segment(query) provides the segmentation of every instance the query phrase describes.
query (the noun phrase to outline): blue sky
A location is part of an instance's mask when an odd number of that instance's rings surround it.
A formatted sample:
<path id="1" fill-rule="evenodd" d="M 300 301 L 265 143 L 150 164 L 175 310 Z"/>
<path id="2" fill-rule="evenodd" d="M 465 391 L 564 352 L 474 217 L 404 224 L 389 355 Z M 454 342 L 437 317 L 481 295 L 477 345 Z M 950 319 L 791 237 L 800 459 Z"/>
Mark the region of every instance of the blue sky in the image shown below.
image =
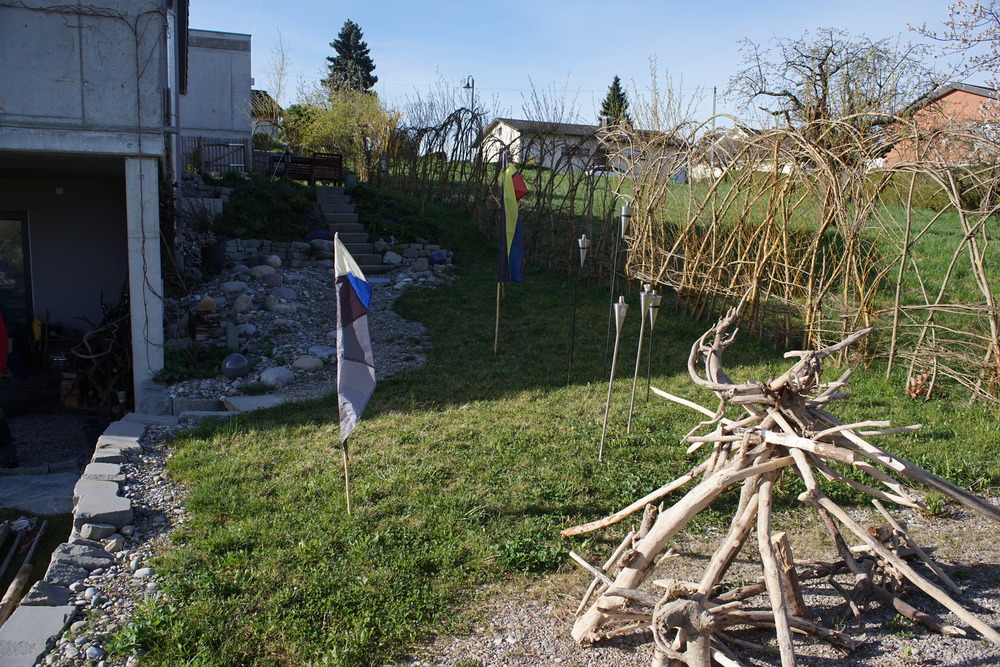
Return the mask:
<path id="1" fill-rule="evenodd" d="M 299 82 L 311 85 L 324 75 L 326 56 L 335 54 L 329 46 L 347 18 L 360 25 L 376 66 L 376 90 L 388 104 L 403 108 L 418 97 L 447 96 L 466 103 L 470 92 L 461 88 L 468 76 L 474 77 L 477 105 L 510 117 L 527 117 L 522 108 L 534 90 L 560 99 L 579 121 L 592 123 L 614 75 L 620 76 L 632 100 L 648 95 L 651 59 L 655 59 L 660 87 L 667 86 L 667 73 L 680 96 L 690 101 L 702 90 L 701 115 L 710 115 L 712 86 L 719 87 L 719 112 L 737 112 L 733 105 L 721 97 L 740 62 L 737 41 L 745 37 L 763 43 L 774 37 L 796 37 L 820 27 L 835 27 L 876 39 L 886 37 L 917 41 L 907 26 L 925 23 L 937 29 L 948 14 L 945 0 L 732 1 L 627 0 L 620 2 L 585 0 L 508 0 L 499 4 L 470 0 L 366 0 L 351 3 L 332 0 L 191 0 L 190 27 L 252 34 L 252 66 L 257 88 L 269 89 L 269 71 L 280 32 L 292 69 L 283 103 L 293 102 Z"/>

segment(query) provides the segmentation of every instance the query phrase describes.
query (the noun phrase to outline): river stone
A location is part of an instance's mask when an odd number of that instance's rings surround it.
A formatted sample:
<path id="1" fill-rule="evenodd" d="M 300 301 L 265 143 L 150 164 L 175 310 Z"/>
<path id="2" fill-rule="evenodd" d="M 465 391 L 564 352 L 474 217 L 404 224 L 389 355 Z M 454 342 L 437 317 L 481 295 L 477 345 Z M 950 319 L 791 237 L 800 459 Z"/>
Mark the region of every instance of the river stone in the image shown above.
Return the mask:
<path id="1" fill-rule="evenodd" d="M 256 324 L 248 323 L 244 323 L 236 326 L 236 330 L 239 335 L 248 337 L 253 335 L 257 330 Z"/>
<path id="2" fill-rule="evenodd" d="M 199 312 L 214 312 L 217 308 L 217 303 L 211 296 L 204 296 L 196 305 L 196 310 Z"/>
<path id="3" fill-rule="evenodd" d="M 292 366 L 297 369 L 309 371 L 314 371 L 321 370 L 324 366 L 323 361 L 316 357 L 308 355 L 304 355 L 299 357 L 293 362 Z"/>
<path id="4" fill-rule="evenodd" d="M 283 367 L 273 367 L 263 371 L 260 375 L 260 382 L 276 389 L 279 389 L 289 384 L 295 380 L 294 372 L 287 368 Z"/>
<path id="5" fill-rule="evenodd" d="M 328 345 L 316 345 L 308 348 L 308 353 L 313 356 L 323 360 L 330 358 L 336 354 L 336 348 Z"/>
<path id="6" fill-rule="evenodd" d="M 281 267 L 282 261 L 279 255 L 271 254 L 266 256 L 263 260 L 265 265 L 269 266 L 276 269 Z"/>
<path id="7" fill-rule="evenodd" d="M 295 305 L 287 303 L 275 303 L 268 308 L 269 311 L 281 314 L 294 314 L 297 310 Z"/>
<path id="8" fill-rule="evenodd" d="M 394 251 L 388 251 L 383 255 L 382 263 L 388 265 L 397 266 L 401 264 L 402 260 L 402 256 Z"/>
<path id="9" fill-rule="evenodd" d="M 271 291 L 270 295 L 278 299 L 288 302 L 294 301 L 297 297 L 296 293 L 293 289 L 286 287 L 277 287 Z"/>
<path id="10" fill-rule="evenodd" d="M 243 292 L 247 289 L 247 283 L 237 280 L 231 280 L 233 281 L 228 281 L 221 284 L 220 288 L 223 294 L 239 294 Z"/>
<path id="11" fill-rule="evenodd" d="M 265 275 L 275 273 L 275 269 L 272 267 L 265 264 L 250 268 L 250 275 L 255 277 L 260 278 Z"/>
<path id="12" fill-rule="evenodd" d="M 266 285 L 272 287 L 278 287 L 282 285 L 284 281 L 283 277 L 278 273 L 276 272 L 274 273 L 267 274 L 261 277 L 261 281 Z"/>
<path id="13" fill-rule="evenodd" d="M 232 309 L 234 313 L 240 314 L 248 312 L 253 309 L 254 303 L 252 297 L 246 294 L 241 294 L 235 298 L 232 305 Z"/>

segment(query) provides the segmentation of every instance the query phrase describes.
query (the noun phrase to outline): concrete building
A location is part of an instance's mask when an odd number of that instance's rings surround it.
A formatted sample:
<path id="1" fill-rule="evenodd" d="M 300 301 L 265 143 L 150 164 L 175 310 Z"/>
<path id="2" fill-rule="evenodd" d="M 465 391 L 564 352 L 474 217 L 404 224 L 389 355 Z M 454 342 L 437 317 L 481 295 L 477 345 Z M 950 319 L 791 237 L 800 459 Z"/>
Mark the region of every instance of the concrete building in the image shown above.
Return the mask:
<path id="1" fill-rule="evenodd" d="M 11 334 L 30 332 L 33 318 L 60 326 L 65 337 L 79 339 L 101 323 L 109 309 L 126 302 L 131 324 L 132 386 L 121 388 L 129 405 L 143 383 L 163 366 L 163 282 L 161 272 L 160 189 L 175 181 L 180 165 L 179 138 L 207 134 L 237 144 L 250 137 L 250 37 L 194 30 L 189 43 L 188 0 L 106 0 L 98 7 L 85 4 L 60 6 L 59 11 L 37 0 L 20 3 L 0 5 L 0 134 L 0 311 Z"/>
<path id="2" fill-rule="evenodd" d="M 187 57 L 188 63 L 186 86 L 179 98 L 179 130 L 181 149 L 182 168 L 189 165 L 204 173 L 208 172 L 247 171 L 249 167 L 252 118 L 251 107 L 251 35 L 191 29 L 189 33 Z"/>

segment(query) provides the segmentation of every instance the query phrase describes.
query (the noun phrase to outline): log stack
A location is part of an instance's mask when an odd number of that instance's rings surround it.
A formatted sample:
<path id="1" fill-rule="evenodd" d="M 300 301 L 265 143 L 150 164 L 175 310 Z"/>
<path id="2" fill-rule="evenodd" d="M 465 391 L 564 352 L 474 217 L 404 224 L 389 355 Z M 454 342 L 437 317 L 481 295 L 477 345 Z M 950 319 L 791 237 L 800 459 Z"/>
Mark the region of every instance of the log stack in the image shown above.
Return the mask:
<path id="1" fill-rule="evenodd" d="M 909 481 L 932 489 L 998 521 L 1000 508 L 869 442 L 872 436 L 917 429 L 919 425 L 893 429 L 887 421 L 844 424 L 828 411 L 829 404 L 848 397 L 849 370 L 833 383 L 821 383 L 821 360 L 847 348 L 872 330 L 863 330 L 826 349 L 785 353 L 786 358 L 799 358 L 783 375 L 766 382 L 734 383 L 723 370 L 722 355 L 736 334 L 730 331 L 740 312 L 736 307 L 693 344 L 687 364 L 693 382 L 716 393 L 720 405 L 714 411 L 654 388 L 655 393 L 707 415 L 686 437 L 690 453 L 709 446 L 707 457 L 688 472 L 610 517 L 562 531 L 565 538 L 610 526 L 643 509 L 640 528 L 630 533 L 601 568 L 570 554 L 596 577 L 580 605 L 572 633 L 577 642 L 590 643 L 640 627 L 651 628 L 655 645 L 653 666 L 739 665 L 739 651 L 774 652 L 783 667 L 796 665 L 797 635 L 816 638 L 847 654 L 856 647 L 851 637 L 816 622 L 800 591 L 803 582 L 824 579 L 844 597 L 845 605 L 859 622 L 863 604 L 874 600 L 938 633 L 965 636 L 966 630 L 913 607 L 902 596 L 914 587 L 934 599 L 969 627 L 999 646 L 1000 634 L 953 598 L 960 590 L 907 533 L 905 524 L 891 515 L 884 503 L 925 510 L 925 503 Z M 739 502 L 725 539 L 710 557 L 699 581 L 656 580 L 657 594 L 639 588 L 654 571 L 671 539 L 725 492 L 739 487 Z M 837 549 L 830 561 L 795 562 L 786 534 L 772 532 L 773 487 L 782 474 L 799 476 L 805 488 L 798 501 L 814 509 Z M 886 522 L 869 529 L 858 522 L 822 491 L 816 480 L 821 477 L 867 494 Z M 754 532 L 763 575 L 758 582 L 736 586 L 723 583 L 727 572 Z M 776 643 L 746 641 L 734 629 L 765 629 Z M 670 493 L 693 484 L 679 500 L 668 508 L 654 504 Z M 767 601 L 753 609 L 747 601 L 765 594 Z M 727 418 L 727 407 L 740 405 L 741 415 Z M 843 585 L 833 577 L 844 575 L 854 582 Z M 845 466 L 861 474 L 844 475 Z"/>

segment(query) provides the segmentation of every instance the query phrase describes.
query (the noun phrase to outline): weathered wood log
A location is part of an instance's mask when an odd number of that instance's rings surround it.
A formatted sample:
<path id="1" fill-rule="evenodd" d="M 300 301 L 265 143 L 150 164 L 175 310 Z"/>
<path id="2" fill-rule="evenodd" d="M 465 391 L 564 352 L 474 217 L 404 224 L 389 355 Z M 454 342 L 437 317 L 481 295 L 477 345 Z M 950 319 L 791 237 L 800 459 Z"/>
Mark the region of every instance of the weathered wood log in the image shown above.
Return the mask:
<path id="1" fill-rule="evenodd" d="M 781 577 L 771 538 L 770 524 L 773 475 L 765 475 L 760 485 L 757 524 L 758 547 L 763 567 L 765 582 L 770 600 L 780 654 L 782 667 L 795 667 L 796 661 L 788 615 L 788 606 L 784 597 Z"/>
<path id="2" fill-rule="evenodd" d="M 793 556 L 786 532 L 783 531 L 772 535 L 771 540 L 773 550 L 777 560 L 782 587 L 786 594 L 786 603 L 788 607 L 788 611 L 791 615 L 803 618 L 810 618 L 811 615 L 802 595 L 799 579 L 796 570 Z"/>
<path id="3" fill-rule="evenodd" d="M 1000 508 L 910 462 L 895 456 L 875 446 L 848 430 L 842 434 L 855 445 L 855 450 L 871 460 L 881 464 L 915 481 L 946 495 L 991 519 L 1000 522 Z M 835 417 L 819 409 L 811 411 L 833 425 L 843 423 Z"/>
<path id="4" fill-rule="evenodd" d="M 618 560 L 627 548 L 631 545 L 635 532 L 631 530 L 623 540 L 607 561 L 601 570 L 606 573 Z M 579 616 L 583 611 L 592 596 L 597 589 L 601 582 L 600 578 L 595 577 L 592 581 L 577 610 L 575 615 Z"/>
<path id="5" fill-rule="evenodd" d="M 660 514 L 649 534 L 635 546 L 640 555 L 619 574 L 613 586 L 623 588 L 636 588 L 646 577 L 655 561 L 655 556 L 661 552 L 666 544 L 688 521 L 707 507 L 732 484 L 747 478 L 790 465 L 794 460 L 790 457 L 783 457 L 757 465 L 736 470 L 726 469 L 718 472 L 701 482 L 670 508 Z M 591 642 L 600 639 L 596 632 L 603 623 L 605 617 L 597 610 L 597 606 L 614 606 L 617 600 L 605 600 L 603 595 L 589 611 L 577 619 L 572 632 L 574 639 L 579 642 Z"/>
<path id="6" fill-rule="evenodd" d="M 935 574 L 943 583 L 957 595 L 961 595 L 961 590 L 947 575 L 916 543 L 904 529 L 891 515 L 876 498 L 873 503 L 876 508 L 887 520 L 893 528 L 903 537 L 907 544 L 913 551 Z"/>
<path id="7" fill-rule="evenodd" d="M 1000 634 L 994 629 L 954 600 L 943 591 L 917 572 L 904 561 L 880 543 L 830 499 L 817 490 L 810 490 L 803 493 L 799 498 L 806 504 L 822 507 L 869 545 L 874 552 L 898 569 L 907 579 L 927 594 L 939 602 L 993 643 L 1000 646 Z"/>

